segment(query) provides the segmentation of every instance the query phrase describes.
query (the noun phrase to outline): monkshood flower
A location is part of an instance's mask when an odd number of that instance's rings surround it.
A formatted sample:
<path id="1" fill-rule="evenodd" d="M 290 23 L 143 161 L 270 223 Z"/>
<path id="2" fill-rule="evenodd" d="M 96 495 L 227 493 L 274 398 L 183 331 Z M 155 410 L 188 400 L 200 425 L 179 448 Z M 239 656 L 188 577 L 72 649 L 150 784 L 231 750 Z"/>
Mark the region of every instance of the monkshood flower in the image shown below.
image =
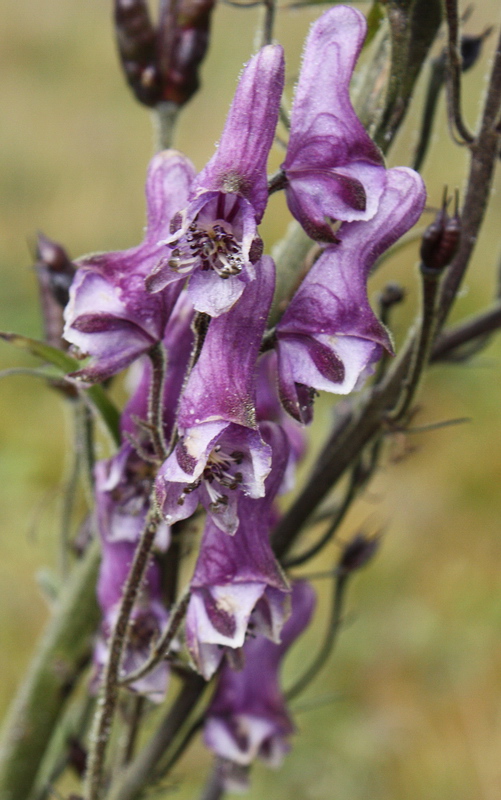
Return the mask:
<path id="1" fill-rule="evenodd" d="M 426 195 L 425 187 L 419 175 L 408 168 L 395 168 L 387 171 L 386 186 L 376 214 L 370 221 L 346 223 L 339 230 L 339 243 L 327 248 L 306 276 L 277 326 L 277 348 L 279 363 L 279 392 L 285 408 L 294 418 L 306 423 L 311 419 L 311 403 L 310 388 L 344 394 L 351 392 L 369 372 L 372 364 L 380 358 L 383 349 L 393 352 L 388 333 L 369 306 L 366 287 L 368 275 L 377 258 L 417 221 L 422 211 Z"/>
<path id="2" fill-rule="evenodd" d="M 163 417 L 165 441 L 169 441 L 173 430 L 181 391 L 185 378 L 192 351 L 194 336 L 191 326 L 193 318 L 193 306 L 184 290 L 179 297 L 168 321 L 162 341 L 166 355 L 166 365 L 163 396 Z M 152 367 L 149 359 L 144 356 L 131 366 L 132 374 L 129 378 L 136 381 L 134 389 L 121 415 L 120 426 L 123 437 L 138 443 L 144 448 L 147 439 L 147 428 L 143 425 L 147 420 Z"/>
<path id="3" fill-rule="evenodd" d="M 274 265 L 270 257 L 263 257 L 257 266 L 256 278 L 247 288 L 239 303 L 227 313 L 212 320 L 205 338 L 201 354 L 191 373 L 181 399 L 177 417 L 179 440 L 173 452 L 159 470 L 156 485 L 158 500 L 169 524 L 191 516 L 200 501 L 211 515 L 216 525 L 228 533 L 234 533 L 238 524 L 237 508 L 238 496 L 244 494 L 254 498 L 263 496 L 265 479 L 271 468 L 271 451 L 259 433 L 255 416 L 255 366 L 274 290 Z"/>
<path id="4" fill-rule="evenodd" d="M 159 295 L 151 295 L 145 291 L 144 279 L 160 259 L 162 251 L 157 242 L 168 234 L 170 220 L 177 210 L 185 206 L 195 170 L 179 152 L 168 150 L 156 155 L 150 163 L 146 182 L 147 226 L 144 241 L 138 246 L 127 250 L 86 256 L 76 262 L 78 269 L 70 291 L 70 299 L 65 311 L 64 337 L 84 355 L 91 356 L 90 364 L 74 374 L 85 381 L 100 381 L 123 369 L 163 338 L 165 327 L 181 289 L 181 284 L 174 285 Z"/>
<path id="5" fill-rule="evenodd" d="M 282 660 L 289 648 L 309 624 L 315 604 L 315 594 L 310 585 L 302 580 L 292 586 L 292 613 L 282 630 L 280 644 L 275 643 L 261 636 L 248 639 L 244 646 L 245 663 L 243 669 L 235 672 L 227 663 L 223 666 L 215 694 L 207 713 L 204 736 L 206 746 L 227 762 L 244 767 L 249 765 L 258 757 L 270 766 L 278 767 L 289 748 L 288 738 L 295 731 L 280 686 L 279 672 Z M 227 769 L 224 776 L 227 790 L 246 789 L 246 785 L 235 785 L 235 777 L 242 776 L 242 771 Z"/>
<path id="6" fill-rule="evenodd" d="M 102 559 L 97 588 L 98 600 L 103 616 L 100 633 L 97 640 L 94 652 L 95 675 L 92 685 L 97 689 L 99 676 L 107 660 L 108 652 L 108 639 L 116 621 L 123 589 L 134 555 L 136 544 L 129 541 L 107 541 L 105 538 L 102 542 Z M 131 633 L 122 663 L 122 668 L 124 675 L 140 667 L 149 656 L 151 646 L 161 633 L 168 621 L 168 614 L 161 601 L 161 575 L 159 566 L 153 559 L 148 568 L 141 594 L 132 614 L 131 621 Z M 154 702 L 161 702 L 165 696 L 169 677 L 169 669 L 165 660 L 147 675 L 130 685 L 132 690 L 145 695 Z"/>
<path id="7" fill-rule="evenodd" d="M 101 540 L 109 543 L 126 542 L 136 545 L 143 530 L 150 507 L 155 475 L 155 467 L 141 457 L 131 443 L 125 441 L 112 458 L 97 462 L 94 472 L 97 522 Z M 155 542 L 158 549 L 167 550 L 170 538 L 170 529 L 163 521 L 158 527 Z"/>
<path id="8" fill-rule="evenodd" d="M 350 101 L 349 83 L 365 37 L 367 25 L 364 16 L 355 8 L 344 6 L 335 6 L 320 17 L 313 25 L 304 50 L 302 66 L 292 108 L 290 134 L 286 158 L 281 167 L 286 179 L 285 191 L 290 211 L 312 238 L 330 242 L 336 241 L 336 236 L 332 229 L 332 221 L 370 220 L 376 212 L 385 184 L 386 175 L 381 154 L 358 119 Z"/>
<path id="9" fill-rule="evenodd" d="M 246 285 L 255 278 L 263 245 L 257 233 L 257 224 L 261 221 L 268 198 L 266 164 L 269 151 L 273 142 L 284 79 L 283 50 L 278 44 L 263 47 L 251 60 L 243 71 L 216 153 L 193 183 L 188 205 L 172 218 L 170 236 L 164 239 L 168 253 L 155 268 L 146 283 L 150 291 L 157 292 L 172 283 L 189 277 L 189 291 L 195 309 L 215 317 L 229 310 L 241 296 Z"/>
<path id="10" fill-rule="evenodd" d="M 259 499 L 241 498 L 239 505 L 239 526 L 234 536 L 228 536 L 218 528 L 210 517 L 207 521 L 191 585 L 191 595 L 186 618 L 186 641 L 196 667 L 207 680 L 214 674 L 228 648 L 234 650 L 242 647 L 248 631 L 254 635 L 258 633 L 279 642 L 282 627 L 290 612 L 289 587 L 272 551 L 270 543 L 271 506 L 283 480 L 290 449 L 285 434 L 280 427 L 272 423 L 262 423 L 262 432 L 273 453 L 272 469 L 265 483 L 266 496 Z"/>

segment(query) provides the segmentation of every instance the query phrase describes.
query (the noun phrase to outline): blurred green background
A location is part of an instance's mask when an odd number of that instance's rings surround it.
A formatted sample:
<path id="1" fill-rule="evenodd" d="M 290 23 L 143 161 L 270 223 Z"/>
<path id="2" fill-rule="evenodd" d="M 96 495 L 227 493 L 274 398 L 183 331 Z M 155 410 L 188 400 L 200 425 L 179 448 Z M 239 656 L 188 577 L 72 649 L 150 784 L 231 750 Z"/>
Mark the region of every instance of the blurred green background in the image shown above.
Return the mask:
<path id="1" fill-rule="evenodd" d="M 500 449 L 501 346 L 498 340 L 468 365 L 434 367 L 423 388 L 417 425 L 467 415 L 470 424 L 391 440 L 383 469 L 345 523 L 340 538 L 346 540 L 361 524 L 372 530 L 385 525 L 384 545 L 375 563 L 354 580 L 338 648 L 321 678 L 297 701 L 299 734 L 281 772 L 256 767 L 249 799 L 295 797 L 299 800 L 497 800 L 501 795 L 501 632 Z M 143 185 L 146 166 L 153 150 L 149 113 L 134 103 L 117 68 L 108 1 L 48 0 L 42 4 L 0 0 L 0 193 L 0 329 L 40 335 L 36 285 L 28 246 L 37 228 L 64 243 L 71 255 L 130 246 L 140 241 L 144 217 Z M 0 382 L 1 503 L 0 578 L 0 708 L 3 712 L 19 681 L 48 612 L 35 576 L 42 566 L 57 569 L 57 516 L 67 464 L 68 418 L 61 398 L 34 378 L 12 377 Z M 176 141 L 200 169 L 214 150 L 240 67 L 253 51 L 258 11 L 221 6 L 216 11 L 210 53 L 203 69 L 203 89 L 182 115 Z M 500 249 L 500 194 L 495 191 L 467 282 L 454 311 L 454 319 L 470 314 L 493 297 Z M 431 205 L 438 205 L 443 185 L 463 187 L 467 155 L 447 137 L 442 97 L 431 152 L 424 171 Z M 397 279 L 409 290 L 406 305 L 394 318 L 397 337 L 403 333 L 415 310 L 417 249 L 412 247 L 384 266 L 371 289 L 371 296 L 388 279 Z M 276 34 L 286 48 L 289 89 L 297 72 L 302 42 L 309 24 L 323 8 L 279 12 Z M 179 765 L 165 795 L 194 798 L 210 759 L 197 745 Z M 482 60 L 464 79 L 465 114 L 471 126 L 475 124 L 495 36 L 486 44 Z M 409 118 L 390 157 L 390 165 L 411 163 L 425 85 L 422 77 Z M 287 225 L 282 198 L 273 196 L 262 230 L 268 251 Z M 498 21 L 499 0 L 482 0 L 466 27 L 473 34 Z M 322 635 L 322 614 L 287 666 L 290 677 Z M 314 435 L 317 441 L 329 424 L 332 402 L 326 397 L 318 404 Z M 0 344 L 2 368 L 32 362 Z M 336 555 L 336 545 L 304 570 L 306 574 L 330 564 Z M 327 608 L 328 586 L 319 581 L 320 608 Z M 281 160 L 277 149 L 271 167 Z"/>

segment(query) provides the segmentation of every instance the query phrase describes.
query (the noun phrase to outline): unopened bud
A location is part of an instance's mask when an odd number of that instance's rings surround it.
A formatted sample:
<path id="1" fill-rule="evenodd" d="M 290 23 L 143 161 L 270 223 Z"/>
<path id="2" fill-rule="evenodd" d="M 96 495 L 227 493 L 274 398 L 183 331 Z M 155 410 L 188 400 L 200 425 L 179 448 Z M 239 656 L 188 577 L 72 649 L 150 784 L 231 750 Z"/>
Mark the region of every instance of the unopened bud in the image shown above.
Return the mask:
<path id="1" fill-rule="evenodd" d="M 426 230 L 423 236 L 420 253 L 421 259 L 421 271 L 429 273 L 439 273 L 450 264 L 456 253 L 459 245 L 461 232 L 461 222 L 458 210 L 458 194 L 456 193 L 454 216 L 450 217 L 447 211 L 448 199 L 446 190 L 442 208 L 438 213 L 435 220 Z"/>
<path id="2" fill-rule="evenodd" d="M 67 305 L 69 298 L 69 290 L 73 280 L 76 270 L 74 265 L 61 245 L 39 232 L 37 239 L 37 254 L 38 258 L 37 265 L 38 271 L 43 270 L 47 272 L 49 288 L 58 304 L 63 308 Z"/>
<path id="3" fill-rule="evenodd" d="M 151 21 L 147 4 L 145 0 L 114 0 L 114 17 L 118 49 L 124 72 L 128 83 L 139 102 L 149 106 L 155 106 L 161 99 L 161 86 L 156 64 L 157 54 L 156 31 Z"/>
<path id="4" fill-rule="evenodd" d="M 493 30 L 493 27 L 488 27 L 483 33 L 476 36 L 470 35 L 463 35 L 461 38 L 460 48 L 462 60 L 462 71 L 465 72 L 474 66 L 481 54 L 482 45 L 485 40 Z"/>
<path id="5" fill-rule="evenodd" d="M 181 0 L 178 7 L 169 4 L 161 8 L 157 28 L 152 24 L 146 0 L 114 0 L 114 15 L 119 54 L 127 81 L 139 102 L 152 108 L 165 101 L 182 107 L 199 88 L 199 67 L 206 53 L 209 39 L 210 17 L 216 0 Z"/>
<path id="6" fill-rule="evenodd" d="M 385 308 L 388 308 L 403 301 L 405 297 L 405 291 L 398 283 L 390 282 L 385 286 L 380 295 L 379 301 L 381 306 Z"/>
<path id="7" fill-rule="evenodd" d="M 378 536 L 370 538 L 363 533 L 358 533 L 345 547 L 338 564 L 338 569 L 340 573 L 346 575 L 362 568 L 373 558 L 379 547 L 380 538 Z"/>
<path id="8" fill-rule="evenodd" d="M 187 102 L 199 88 L 199 67 L 205 56 L 208 47 L 211 15 L 216 0 L 181 0 L 176 20 L 172 22 L 167 16 L 160 24 L 159 37 L 159 67 L 162 83 L 162 100 L 181 106 Z"/>

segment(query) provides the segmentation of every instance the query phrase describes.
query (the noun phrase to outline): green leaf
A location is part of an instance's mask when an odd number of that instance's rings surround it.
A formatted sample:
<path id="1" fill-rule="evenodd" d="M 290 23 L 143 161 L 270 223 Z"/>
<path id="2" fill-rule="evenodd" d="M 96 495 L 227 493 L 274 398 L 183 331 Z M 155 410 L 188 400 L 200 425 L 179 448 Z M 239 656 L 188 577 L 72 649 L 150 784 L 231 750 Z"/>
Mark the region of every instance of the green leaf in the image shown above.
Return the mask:
<path id="1" fill-rule="evenodd" d="M 0 332 L 0 339 L 28 352 L 57 368 L 58 373 L 47 377 L 55 379 L 65 379 L 67 373 L 77 371 L 81 366 L 81 362 L 65 352 L 42 341 L 10 332 Z M 119 421 L 120 417 L 118 410 L 101 385 L 94 385 L 87 388 L 77 387 L 83 394 L 100 415 L 115 443 L 120 444 Z M 68 382 L 73 386 L 78 385 L 72 381 Z"/>

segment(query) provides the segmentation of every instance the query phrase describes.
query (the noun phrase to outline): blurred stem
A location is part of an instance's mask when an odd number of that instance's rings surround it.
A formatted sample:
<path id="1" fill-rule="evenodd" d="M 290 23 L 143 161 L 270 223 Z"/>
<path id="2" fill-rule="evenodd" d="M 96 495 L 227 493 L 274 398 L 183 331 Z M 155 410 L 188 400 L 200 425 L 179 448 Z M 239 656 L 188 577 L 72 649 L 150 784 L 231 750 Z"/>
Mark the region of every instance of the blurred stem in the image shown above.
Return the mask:
<path id="1" fill-rule="evenodd" d="M 140 695 L 134 695 L 129 698 L 129 703 L 127 724 L 120 761 L 123 766 L 129 764 L 133 758 L 140 726 L 145 708 L 145 697 Z"/>
<path id="2" fill-rule="evenodd" d="M 455 351 L 468 344 L 480 338 L 484 345 L 484 338 L 501 328 L 501 303 L 497 302 L 490 308 L 453 327 L 445 330 L 436 341 L 432 351 L 431 360 L 432 362 L 454 358 Z"/>
<path id="3" fill-rule="evenodd" d="M 217 759 L 215 759 L 215 764 L 200 797 L 200 800 L 219 800 L 224 796 L 225 792 L 221 782 L 220 771 L 220 767 Z"/>
<path id="4" fill-rule="evenodd" d="M 157 104 L 154 110 L 152 117 L 155 135 L 155 151 L 157 152 L 172 147 L 177 119 L 179 114 L 180 108 L 177 104 L 171 101 L 167 101 Z"/>
<path id="5" fill-rule="evenodd" d="M 276 0 L 263 0 L 264 11 L 264 15 L 262 37 L 262 47 L 271 44 L 273 39 L 273 32 L 276 10 Z"/>
<path id="6" fill-rule="evenodd" d="M 333 513 L 333 517 L 327 529 L 317 542 L 305 551 L 297 555 L 285 559 L 282 565 L 286 568 L 298 566 L 306 562 L 312 558 L 326 546 L 333 537 L 344 518 L 352 502 L 356 495 L 359 484 L 357 467 L 355 467 L 350 478 L 348 486 L 343 500 Z"/>
<path id="7" fill-rule="evenodd" d="M 332 652 L 340 628 L 345 592 L 349 576 L 345 573 L 341 573 L 335 578 L 333 588 L 331 611 L 326 634 L 322 647 L 313 662 L 303 675 L 296 681 L 290 689 L 286 691 L 285 696 L 288 702 L 296 697 L 303 692 L 316 677 L 324 666 Z"/>
<path id="8" fill-rule="evenodd" d="M 463 120 L 461 110 L 461 78 L 462 60 L 459 41 L 459 24 L 457 0 L 444 0 L 448 34 L 447 65 L 447 79 L 446 86 L 448 118 L 451 135 L 458 144 L 471 144 L 475 139 L 467 128 Z M 456 138 L 456 131 L 460 138 Z"/>
<path id="9" fill-rule="evenodd" d="M 445 57 L 442 55 L 431 62 L 430 69 L 430 75 L 428 83 L 425 102 L 422 119 L 419 139 L 414 158 L 413 167 L 416 171 L 420 170 L 426 156 L 431 138 L 434 120 L 439 96 L 444 83 L 446 70 L 445 63 Z"/>
<path id="10" fill-rule="evenodd" d="M 194 674 L 186 678 L 176 699 L 150 740 L 143 749 L 123 772 L 119 773 L 107 796 L 107 800 L 136 800 L 141 794 L 151 779 L 153 769 L 172 743 L 200 699 L 207 685 L 206 681 L 200 675 Z"/>
<path id="11" fill-rule="evenodd" d="M 45 800 L 50 795 L 51 787 L 68 765 L 69 747 L 71 739 L 81 741 L 85 736 L 95 702 L 95 698 L 88 695 L 87 687 L 86 685 L 83 695 L 74 699 L 61 715 L 52 734 L 45 754 L 37 774 L 33 789 L 28 800 Z M 83 681 L 88 680 L 88 675 L 84 674 Z"/>
<path id="12" fill-rule="evenodd" d="M 49 732 L 53 730 L 75 682 L 91 655 L 93 635 L 98 625 L 99 617 L 95 588 L 100 557 L 98 541 L 93 541 L 81 561 L 77 563 L 58 599 L 55 613 L 50 621 L 26 676 L 14 700 L 6 720 L 0 743 L 0 797 L 4 800 L 23 800 L 29 796 L 42 758 L 50 742 Z"/>
<path id="13" fill-rule="evenodd" d="M 436 330 L 437 310 L 437 300 L 441 276 L 442 272 L 428 270 L 421 264 L 422 290 L 422 310 L 418 333 L 415 346 L 410 363 L 408 373 L 402 383 L 400 394 L 395 407 L 385 415 L 388 422 L 394 423 L 405 419 L 418 389 L 423 372 L 428 362 L 431 348 Z"/>

